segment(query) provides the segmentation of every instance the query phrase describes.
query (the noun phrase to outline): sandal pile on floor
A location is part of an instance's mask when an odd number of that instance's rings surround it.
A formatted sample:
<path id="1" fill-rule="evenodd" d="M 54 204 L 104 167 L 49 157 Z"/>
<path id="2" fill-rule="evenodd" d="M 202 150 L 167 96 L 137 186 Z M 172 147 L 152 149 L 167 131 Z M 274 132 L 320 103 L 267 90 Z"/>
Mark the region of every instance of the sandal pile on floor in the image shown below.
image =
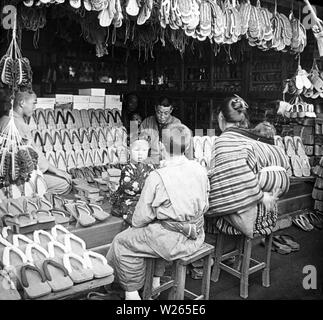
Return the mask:
<path id="1" fill-rule="evenodd" d="M 85 282 L 97 278 L 103 278 L 113 275 L 113 270 L 108 264 L 106 258 L 102 255 L 86 249 L 86 245 L 84 241 L 60 225 L 57 225 L 48 232 L 43 230 L 37 230 L 28 235 L 14 234 L 10 227 L 6 227 L 1 230 L 0 239 L 0 261 L 3 267 L 0 273 L 0 277 L 4 280 L 0 284 L 0 299 L 3 297 L 13 300 L 21 299 L 18 290 L 23 292 L 22 296 L 29 299 L 34 299 L 42 297 L 54 292 L 58 292 L 70 289 L 73 285 Z"/>
<path id="2" fill-rule="evenodd" d="M 307 154 L 301 138 L 302 137 L 296 136 L 292 137 L 290 136 L 286 136 L 283 138 L 279 136 L 275 136 L 274 141 L 275 139 L 275 145 L 283 149 L 289 158 L 292 171 L 290 174 L 296 177 L 307 177 L 311 176 L 311 168 Z"/>
<path id="3" fill-rule="evenodd" d="M 315 228 L 321 230 L 323 229 L 323 215 L 320 213 L 315 213 L 311 211 L 307 211 L 295 217 L 292 220 L 294 224 L 295 225 L 304 231 L 311 231 L 315 229 Z"/>
<path id="4" fill-rule="evenodd" d="M 272 251 L 274 251 L 280 254 L 288 254 L 292 252 L 298 251 L 300 250 L 300 246 L 295 240 L 292 236 L 288 235 L 277 235 L 273 237 L 272 247 Z"/>

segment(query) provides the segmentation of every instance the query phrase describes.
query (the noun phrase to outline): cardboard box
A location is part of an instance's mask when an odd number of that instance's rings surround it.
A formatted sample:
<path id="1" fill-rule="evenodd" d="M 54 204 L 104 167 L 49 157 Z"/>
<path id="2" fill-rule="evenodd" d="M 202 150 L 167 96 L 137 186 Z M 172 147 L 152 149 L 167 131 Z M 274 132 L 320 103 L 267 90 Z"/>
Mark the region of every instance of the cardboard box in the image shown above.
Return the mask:
<path id="1" fill-rule="evenodd" d="M 105 97 L 103 96 L 92 96 L 88 97 L 90 98 L 89 102 L 92 103 L 99 103 L 103 105 L 104 107 L 105 101 Z"/>
<path id="2" fill-rule="evenodd" d="M 56 101 L 56 99 L 54 98 L 37 98 L 37 104 L 44 104 L 55 105 Z"/>
<path id="3" fill-rule="evenodd" d="M 37 102 L 36 107 L 36 109 L 54 109 L 54 106 L 56 105 L 52 104 L 46 104 L 40 103 L 38 104 Z"/>
<path id="4" fill-rule="evenodd" d="M 122 109 L 122 102 L 120 100 L 120 96 L 118 95 L 106 95 L 105 98 L 105 109 L 112 109 L 116 108 L 121 111 Z"/>
<path id="5" fill-rule="evenodd" d="M 76 103 L 88 103 L 90 102 L 90 98 L 89 96 L 81 95 L 74 95 L 73 97 L 73 101 L 74 105 Z"/>
<path id="6" fill-rule="evenodd" d="M 90 107 L 89 108 L 89 103 L 74 103 L 73 105 L 73 109 L 79 109 L 77 110 L 85 109 L 89 109 Z"/>
<path id="7" fill-rule="evenodd" d="M 73 102 L 73 95 L 57 94 L 55 95 L 56 103 L 64 104 L 71 103 Z"/>
<path id="8" fill-rule="evenodd" d="M 103 88 L 88 88 L 86 89 L 79 89 L 79 95 L 97 96 L 103 96 L 104 98 L 105 94 L 105 89 Z"/>

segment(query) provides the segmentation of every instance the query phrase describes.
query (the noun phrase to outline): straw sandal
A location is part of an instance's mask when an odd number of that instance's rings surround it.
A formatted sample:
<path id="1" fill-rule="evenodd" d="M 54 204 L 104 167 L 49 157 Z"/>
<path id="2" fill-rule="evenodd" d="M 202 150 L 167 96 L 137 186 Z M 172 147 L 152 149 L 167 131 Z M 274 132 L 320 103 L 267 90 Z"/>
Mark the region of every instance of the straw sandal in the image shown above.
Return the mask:
<path id="1" fill-rule="evenodd" d="M 307 215 L 310 222 L 314 227 L 320 230 L 322 230 L 323 228 L 323 216 L 315 213 L 313 212 L 309 212 Z"/>
<path id="2" fill-rule="evenodd" d="M 92 251 L 86 251 L 83 255 L 83 257 L 88 267 L 88 268 L 92 270 L 95 278 L 101 278 L 109 276 L 113 274 L 113 270 L 111 266 L 108 265 L 106 258 L 102 255 Z"/>
<path id="3" fill-rule="evenodd" d="M 69 276 L 68 271 L 64 266 L 60 264 L 56 261 L 49 259 L 44 261 L 42 268 L 46 279 L 53 292 L 57 292 L 69 289 L 73 286 L 73 282 Z"/>
<path id="4" fill-rule="evenodd" d="M 284 139 L 284 141 L 286 153 L 289 157 L 295 156 L 296 152 L 295 151 L 295 147 L 293 142 L 293 138 L 289 136 L 285 136 Z"/>
<path id="5" fill-rule="evenodd" d="M 292 236 L 288 235 L 276 235 L 278 236 L 274 236 L 274 239 L 279 242 L 290 247 L 291 249 L 291 251 L 298 251 L 300 250 L 300 246 L 295 240 Z"/>
<path id="6" fill-rule="evenodd" d="M 299 215 L 299 216 L 293 219 L 292 222 L 297 226 L 303 230 L 306 231 L 312 231 L 314 228 L 312 224 L 309 221 L 304 215 Z"/>
<path id="7" fill-rule="evenodd" d="M 299 156 L 294 155 L 294 156 L 291 157 L 291 164 L 293 171 L 294 176 L 297 177 L 302 177 L 303 175 L 303 170 L 301 160 Z"/>
<path id="8" fill-rule="evenodd" d="M 84 259 L 81 257 L 71 252 L 66 254 L 63 257 L 63 263 L 64 267 L 68 270 L 70 278 L 71 278 L 74 283 L 80 283 L 91 280 L 93 279 L 94 275 L 92 270 L 88 269 L 87 265 Z"/>
<path id="9" fill-rule="evenodd" d="M 51 292 L 51 288 L 46 280 L 45 276 L 39 268 L 35 266 L 27 264 L 22 267 L 20 273 L 20 281 L 23 289 L 27 297 L 31 299 L 35 299 L 46 295 Z"/>

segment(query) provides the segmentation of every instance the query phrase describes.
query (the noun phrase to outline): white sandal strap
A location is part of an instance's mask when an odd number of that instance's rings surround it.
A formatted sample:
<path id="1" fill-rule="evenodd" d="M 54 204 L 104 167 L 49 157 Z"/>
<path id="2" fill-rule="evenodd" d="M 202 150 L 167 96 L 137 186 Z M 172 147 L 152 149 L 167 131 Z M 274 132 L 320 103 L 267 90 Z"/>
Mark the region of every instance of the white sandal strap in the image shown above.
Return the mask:
<path id="1" fill-rule="evenodd" d="M 35 242 L 39 244 L 41 243 L 40 240 L 40 235 L 42 235 L 46 237 L 51 241 L 55 241 L 53 237 L 49 232 L 42 230 L 35 230 L 33 236 Z"/>
<path id="2" fill-rule="evenodd" d="M 55 240 L 57 240 L 58 235 L 58 231 L 62 231 L 63 233 L 68 234 L 70 233 L 70 231 L 66 229 L 66 228 L 61 225 L 58 224 L 56 225 L 51 229 L 51 233 Z"/>
<path id="3" fill-rule="evenodd" d="M 76 236 L 72 233 L 71 233 L 64 236 L 64 242 L 65 246 L 68 251 L 68 252 L 72 252 L 72 247 L 71 240 L 75 240 L 76 242 L 80 243 L 83 249 L 86 250 L 86 243 L 80 238 Z"/>
<path id="4" fill-rule="evenodd" d="M 48 249 L 49 257 L 51 258 L 55 258 L 55 247 L 58 247 L 62 249 L 64 253 L 68 253 L 68 252 L 65 246 L 61 243 L 57 241 L 54 240 L 48 243 Z"/>
<path id="5" fill-rule="evenodd" d="M 6 239 L 8 236 L 8 230 L 12 230 L 11 226 L 7 226 L 9 227 L 4 227 L 2 230 L 2 237 Z"/>
<path id="6" fill-rule="evenodd" d="M 10 259 L 10 252 L 13 251 L 17 254 L 19 255 L 22 260 L 23 263 L 27 263 L 28 262 L 28 258 L 27 257 L 19 248 L 12 246 L 10 247 L 6 247 L 3 252 L 3 254 L 2 261 L 5 267 L 9 267 L 11 266 Z"/>
<path id="7" fill-rule="evenodd" d="M 34 262 L 33 260 L 32 253 L 32 249 L 36 249 L 37 250 L 44 255 L 47 260 L 49 257 L 49 253 L 42 247 L 39 244 L 35 243 L 31 243 L 33 244 L 28 244 L 26 248 L 26 256 L 29 262 L 33 263 Z"/>
<path id="8" fill-rule="evenodd" d="M 22 234 L 14 234 L 13 237 L 13 245 L 17 247 L 21 246 L 20 245 L 20 241 L 25 242 L 27 244 L 31 244 L 34 242 L 31 239 L 26 236 Z"/>
<path id="9" fill-rule="evenodd" d="M 81 263 L 83 268 L 87 268 L 87 266 L 84 259 L 78 255 L 71 252 L 69 253 L 64 254 L 63 259 L 63 263 L 64 267 L 68 270 L 69 273 L 72 273 L 73 271 L 71 264 L 70 259 L 73 258 Z"/>
<path id="10" fill-rule="evenodd" d="M 0 235 L 0 243 L 6 247 L 10 247 L 14 245 L 12 244 Z"/>
<path id="11" fill-rule="evenodd" d="M 83 256 L 88 268 L 91 269 L 93 268 L 92 262 L 90 258 L 92 257 L 100 259 L 102 261 L 103 265 L 108 265 L 107 260 L 104 256 L 100 254 L 93 251 L 86 251 Z"/>

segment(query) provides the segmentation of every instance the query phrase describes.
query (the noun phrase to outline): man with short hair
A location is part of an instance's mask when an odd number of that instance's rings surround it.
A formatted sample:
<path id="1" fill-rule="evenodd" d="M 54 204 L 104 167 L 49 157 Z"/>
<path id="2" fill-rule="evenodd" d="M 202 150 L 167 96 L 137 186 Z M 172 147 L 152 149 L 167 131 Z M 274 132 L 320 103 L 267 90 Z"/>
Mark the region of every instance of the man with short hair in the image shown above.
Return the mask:
<path id="1" fill-rule="evenodd" d="M 204 214 L 208 208 L 208 199 L 209 183 L 206 170 L 198 163 L 185 157 L 184 152 L 191 141 L 191 131 L 182 124 L 175 124 L 162 131 L 163 137 L 160 148 L 163 159 L 162 167 L 152 172 L 147 178 L 132 218 L 132 227 L 118 234 L 114 239 L 107 256 L 108 263 L 114 268 L 116 278 L 126 293 L 126 300 L 140 300 L 138 290 L 144 285 L 145 275 L 145 258 L 153 258 L 171 261 L 193 254 L 200 248 L 204 241 L 205 236 L 203 227 L 204 223 Z M 160 283 L 160 278 L 163 274 L 164 263 L 158 263 L 153 281 L 153 288 L 158 287 Z"/>
<path id="2" fill-rule="evenodd" d="M 177 124 L 181 124 L 180 120 L 172 115 L 173 109 L 172 101 L 167 97 L 161 97 L 155 107 L 155 115 L 146 118 L 142 123 L 140 127 L 140 134 L 141 138 L 148 139 L 150 143 L 151 151 L 149 161 L 155 164 L 159 164 L 161 157 L 161 152 L 159 143 L 162 139 L 162 130 L 167 129 L 170 125 Z M 187 147 L 187 150 L 185 150 L 185 155 L 191 160 L 193 151 L 192 146 L 192 140 Z"/>
<path id="3" fill-rule="evenodd" d="M 30 126 L 26 123 L 25 118 L 31 117 L 34 111 L 37 101 L 37 95 L 30 89 L 26 88 L 19 91 L 15 94 L 13 109 L 14 119 L 17 128 L 24 143 L 30 145 L 38 154 L 38 166 L 43 175 L 47 185 L 49 193 L 60 194 L 68 193 L 71 189 L 71 178 L 68 173 L 57 168 L 48 162 L 42 152 L 38 152 L 34 146 L 34 142 Z M 0 132 L 3 132 L 9 121 L 9 116 L 6 115 L 0 118 Z"/>

